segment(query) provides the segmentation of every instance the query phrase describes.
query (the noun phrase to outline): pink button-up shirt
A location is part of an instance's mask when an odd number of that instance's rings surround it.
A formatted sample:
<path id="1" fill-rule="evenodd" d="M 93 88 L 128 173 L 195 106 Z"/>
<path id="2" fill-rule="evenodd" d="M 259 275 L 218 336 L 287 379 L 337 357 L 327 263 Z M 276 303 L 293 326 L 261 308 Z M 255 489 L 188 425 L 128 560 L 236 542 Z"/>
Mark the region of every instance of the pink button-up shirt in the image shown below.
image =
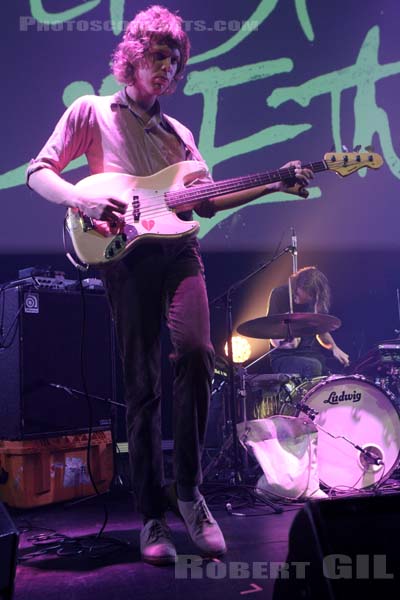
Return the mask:
<path id="1" fill-rule="evenodd" d="M 37 156 L 30 161 L 27 172 L 27 183 L 31 174 L 40 168 L 49 168 L 59 175 L 71 161 L 84 154 L 87 158 L 90 175 L 105 172 L 119 172 L 139 176 L 149 176 L 170 165 L 185 160 L 197 160 L 206 165 L 197 148 L 191 131 L 178 121 L 162 113 L 157 102 L 156 112 L 147 123 L 141 118 L 140 110 L 127 96 L 124 89 L 111 96 L 103 96 L 87 95 L 75 100 L 62 116 L 50 137 Z M 202 204 L 198 211 L 201 216 L 212 216 L 214 211 L 208 202 Z M 205 177 L 204 182 L 212 181 L 211 177 Z"/>

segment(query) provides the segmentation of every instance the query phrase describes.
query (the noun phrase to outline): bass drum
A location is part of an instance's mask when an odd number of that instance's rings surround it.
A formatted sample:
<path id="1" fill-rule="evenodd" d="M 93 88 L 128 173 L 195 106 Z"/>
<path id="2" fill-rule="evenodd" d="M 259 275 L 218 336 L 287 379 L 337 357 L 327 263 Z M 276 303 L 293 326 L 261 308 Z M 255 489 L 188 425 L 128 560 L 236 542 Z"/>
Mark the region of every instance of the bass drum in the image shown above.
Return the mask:
<path id="1" fill-rule="evenodd" d="M 322 484 L 329 488 L 360 489 L 379 484 L 388 478 L 397 466 L 400 459 L 400 418 L 393 396 L 360 375 L 346 376 L 335 375 L 323 379 L 304 392 L 310 382 L 303 382 L 291 393 L 292 401 L 285 404 L 283 414 L 308 415 L 318 428 L 318 463 L 319 477 Z M 298 410 L 301 404 L 305 405 L 303 410 Z"/>

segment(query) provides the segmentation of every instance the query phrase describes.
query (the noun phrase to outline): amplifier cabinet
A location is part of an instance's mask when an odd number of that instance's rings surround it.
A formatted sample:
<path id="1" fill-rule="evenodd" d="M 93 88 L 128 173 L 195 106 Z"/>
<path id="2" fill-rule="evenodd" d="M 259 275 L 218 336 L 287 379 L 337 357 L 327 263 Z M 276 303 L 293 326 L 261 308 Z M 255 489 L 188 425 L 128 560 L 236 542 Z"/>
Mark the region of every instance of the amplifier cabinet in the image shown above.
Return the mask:
<path id="1" fill-rule="evenodd" d="M 83 355 L 83 370 L 81 360 L 81 347 L 83 316 L 83 300 L 80 292 L 14 287 L 3 291 L 0 296 L 0 439 L 18 440 L 88 431 L 89 423 L 89 407 L 84 392 L 83 371 L 88 395 L 106 399 L 114 397 L 114 345 L 112 323 L 105 295 L 101 293 L 85 293 L 85 319 Z M 94 430 L 110 429 L 111 418 L 110 405 L 102 400 L 92 399 L 92 425 Z"/>

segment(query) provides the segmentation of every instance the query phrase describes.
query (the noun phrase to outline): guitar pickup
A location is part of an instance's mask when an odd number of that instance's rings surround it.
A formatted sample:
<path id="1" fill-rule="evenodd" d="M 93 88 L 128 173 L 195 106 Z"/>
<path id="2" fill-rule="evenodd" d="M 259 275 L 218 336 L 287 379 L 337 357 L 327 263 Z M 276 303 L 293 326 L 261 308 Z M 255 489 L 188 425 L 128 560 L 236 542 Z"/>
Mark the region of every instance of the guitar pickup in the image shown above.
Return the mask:
<path id="1" fill-rule="evenodd" d="M 140 207 L 139 196 L 135 196 L 135 194 L 132 199 L 133 207 L 133 218 L 135 223 L 139 222 L 140 220 Z"/>

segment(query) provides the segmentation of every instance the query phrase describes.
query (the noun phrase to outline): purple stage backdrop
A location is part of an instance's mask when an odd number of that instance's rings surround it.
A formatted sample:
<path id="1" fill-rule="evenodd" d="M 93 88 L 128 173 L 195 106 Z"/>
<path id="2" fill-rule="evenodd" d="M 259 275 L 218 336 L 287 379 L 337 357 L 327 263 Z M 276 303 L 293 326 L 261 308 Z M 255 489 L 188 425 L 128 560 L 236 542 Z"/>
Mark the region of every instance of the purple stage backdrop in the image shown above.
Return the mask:
<path id="1" fill-rule="evenodd" d="M 300 264 L 317 263 L 324 268 L 337 289 L 335 296 L 342 317 L 351 302 L 353 313 L 347 312 L 347 332 L 357 330 L 357 340 L 352 342 L 360 354 L 358 319 L 364 318 L 364 329 L 377 323 L 383 313 L 391 316 L 373 337 L 386 337 L 398 323 L 396 311 L 397 259 L 399 249 L 400 185 L 400 124 L 398 107 L 400 94 L 400 49 L 398 41 L 399 0 L 328 2 L 317 0 L 247 0 L 241 3 L 222 0 L 212 3 L 166 0 L 163 5 L 180 12 L 192 41 L 192 55 L 186 74 L 175 95 L 163 99 L 164 111 L 190 126 L 216 180 L 277 168 L 289 160 L 318 161 L 333 148 L 371 147 L 385 159 L 380 170 L 362 170 L 344 179 L 331 172 L 315 176 L 308 200 L 285 195 L 266 196 L 239 210 L 219 213 L 213 220 L 201 220 L 202 247 L 205 254 L 228 252 L 228 258 L 220 263 L 220 274 L 211 272 L 215 263 L 208 261 L 212 292 L 216 294 L 254 264 L 240 264 L 232 258 L 248 252 L 267 256 L 275 249 L 289 244 L 291 227 L 297 230 Z M 64 210 L 47 203 L 24 186 L 24 174 L 28 161 L 39 151 L 66 106 L 83 93 L 108 94 L 118 90 L 109 68 L 110 55 L 121 37 L 122 25 L 150 3 L 136 0 L 22 0 L 2 4 L 3 84 L 1 103 L 3 149 L 0 182 L 2 209 L 0 251 L 5 255 L 55 255 L 63 253 L 61 230 Z M 278 265 L 256 283 L 263 288 L 256 302 L 237 312 L 236 323 L 264 313 L 268 289 L 284 280 L 292 267 L 288 256 L 283 269 Z M 65 175 L 73 183 L 88 174 L 81 160 L 74 163 Z M 368 266 L 385 275 L 369 279 Z M 386 277 L 387 256 L 392 258 L 390 277 Z M 375 301 L 367 307 L 362 303 L 368 296 Z M 391 286 L 388 298 L 383 295 L 388 282 Z M 381 286 L 379 295 L 367 285 Z"/>
<path id="2" fill-rule="evenodd" d="M 397 28 L 400 15 L 399 1 L 329 3 L 312 0 L 250 0 L 239 4 L 221 0 L 210 5 L 176 0 L 163 3 L 169 8 L 180 12 L 192 42 L 192 56 L 186 76 L 175 95 L 164 99 L 165 111 L 191 126 L 216 180 L 274 168 L 295 157 L 305 162 L 320 160 L 328 150 L 372 145 L 386 162 L 379 171 L 361 171 L 344 180 L 331 173 L 316 176 L 308 200 L 280 195 L 266 197 L 234 213 L 222 212 L 215 219 L 202 221 L 203 250 L 261 250 L 275 246 L 294 225 L 302 248 L 325 249 L 398 248 L 400 155 L 398 105 L 400 86 L 400 54 Z M 26 164 L 39 150 L 66 106 L 76 97 L 86 93 L 107 94 L 117 89 L 108 65 L 112 50 L 120 38 L 121 26 L 148 3 L 130 0 L 28 0 L 4 4 L 1 22 L 4 51 L 2 108 L 3 156 L 0 183 L 3 210 L 0 243 L 2 253 L 62 252 L 60 231 L 63 211 L 40 200 L 23 185 Z M 87 172 L 77 164 L 66 175 L 75 182 Z"/>

